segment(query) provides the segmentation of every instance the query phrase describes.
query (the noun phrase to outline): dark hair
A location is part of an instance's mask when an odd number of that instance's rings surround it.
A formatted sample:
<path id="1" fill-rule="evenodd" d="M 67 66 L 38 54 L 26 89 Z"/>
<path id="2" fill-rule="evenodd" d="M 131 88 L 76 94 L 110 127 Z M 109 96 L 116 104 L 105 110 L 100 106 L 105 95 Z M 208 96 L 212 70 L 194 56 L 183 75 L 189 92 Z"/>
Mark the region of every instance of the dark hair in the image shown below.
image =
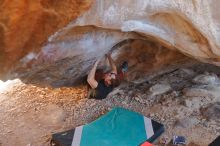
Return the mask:
<path id="1" fill-rule="evenodd" d="M 117 79 L 111 79 L 111 85 L 114 87 L 116 87 L 120 85 L 120 80 L 116 78 Z"/>

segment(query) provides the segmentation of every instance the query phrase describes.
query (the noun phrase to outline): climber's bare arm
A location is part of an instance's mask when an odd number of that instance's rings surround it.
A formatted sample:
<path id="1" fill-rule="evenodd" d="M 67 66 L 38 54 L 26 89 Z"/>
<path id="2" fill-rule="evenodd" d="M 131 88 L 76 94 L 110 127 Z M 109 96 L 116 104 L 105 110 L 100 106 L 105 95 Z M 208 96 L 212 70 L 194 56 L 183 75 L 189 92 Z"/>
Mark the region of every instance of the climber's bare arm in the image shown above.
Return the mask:
<path id="1" fill-rule="evenodd" d="M 117 74 L 117 68 L 114 61 L 111 56 L 111 54 L 106 54 L 107 57 L 110 65 L 111 67 L 111 72 Z"/>
<path id="2" fill-rule="evenodd" d="M 89 84 L 93 89 L 97 87 L 98 85 L 98 83 L 95 79 L 95 74 L 97 66 L 100 60 L 98 59 L 95 63 L 92 69 L 89 73 L 87 79 L 87 81 Z"/>

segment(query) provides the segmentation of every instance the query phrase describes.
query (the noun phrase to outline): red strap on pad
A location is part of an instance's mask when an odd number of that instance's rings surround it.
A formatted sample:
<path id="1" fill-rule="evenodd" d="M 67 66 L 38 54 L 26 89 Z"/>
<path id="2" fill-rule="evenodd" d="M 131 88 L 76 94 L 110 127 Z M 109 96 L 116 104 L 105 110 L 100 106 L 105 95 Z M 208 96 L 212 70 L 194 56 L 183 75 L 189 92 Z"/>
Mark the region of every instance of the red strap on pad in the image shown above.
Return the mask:
<path id="1" fill-rule="evenodd" d="M 154 146 L 152 144 L 148 142 L 144 142 L 144 143 L 140 145 L 142 146 Z"/>

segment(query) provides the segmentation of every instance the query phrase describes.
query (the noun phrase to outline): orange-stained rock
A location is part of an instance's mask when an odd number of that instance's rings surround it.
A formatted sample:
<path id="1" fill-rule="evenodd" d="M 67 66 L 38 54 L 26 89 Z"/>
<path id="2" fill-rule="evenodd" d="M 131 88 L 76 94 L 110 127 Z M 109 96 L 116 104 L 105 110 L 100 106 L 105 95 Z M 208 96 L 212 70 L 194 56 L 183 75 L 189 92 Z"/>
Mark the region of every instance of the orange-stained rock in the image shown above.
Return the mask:
<path id="1" fill-rule="evenodd" d="M 104 57 L 105 53 L 112 52 L 112 56 L 118 67 L 125 61 L 127 61 L 129 65 L 126 80 L 131 81 L 140 82 L 150 75 L 168 66 L 177 64 L 177 63 L 191 60 L 176 50 L 172 50 L 149 38 L 144 39 L 139 35 L 135 33 L 125 33 L 115 30 L 102 29 L 92 26 L 85 27 L 78 27 L 70 29 L 65 33 L 55 38 L 46 44 L 38 54 L 30 53 L 21 60 L 21 64 L 16 70 L 18 76 L 15 75 L 16 78 L 20 78 L 23 82 L 27 83 L 36 84 L 40 86 L 48 86 L 57 87 L 78 85 L 84 81 L 86 81 L 85 77 L 91 69 L 97 58 L 102 59 L 97 67 L 105 70 L 109 70 L 109 66 L 107 65 Z M 25 73 L 24 70 L 28 68 L 29 68 Z"/>
<path id="2" fill-rule="evenodd" d="M 164 64 L 171 64 L 180 58 L 178 52 L 195 59 L 220 66 L 220 18 L 217 10 L 220 4 L 217 0 L 203 0 L 181 1 L 171 0 L 167 1 L 161 0 L 136 0 L 135 2 L 131 0 L 83 0 L 34 0 L 36 1 L 24 0 L 19 1 L 11 0 L 5 0 L 0 2 L 0 23 L 1 53 L 0 58 L 2 71 L 8 71 L 10 67 L 18 71 L 22 71 L 28 68 L 37 67 L 46 65 L 61 64 L 70 67 L 70 75 L 75 73 L 72 65 L 65 65 L 69 62 L 64 63 L 63 60 L 71 60 L 73 64 L 82 65 L 76 75 L 75 78 L 87 73 L 94 60 L 100 58 L 116 44 L 124 40 L 133 39 L 139 39 L 156 44 L 153 48 L 146 46 L 148 50 L 140 54 L 143 50 L 134 47 L 136 52 L 131 55 L 142 59 L 145 58 L 137 55 L 147 53 L 144 55 L 154 54 L 153 59 L 145 62 L 145 65 L 153 65 L 153 70 Z M 166 48 L 173 51 L 164 51 L 161 55 L 160 48 Z M 136 70 L 140 73 L 146 70 Z M 63 73 L 58 72 L 58 76 Z M 159 52 L 152 52 L 155 50 Z"/>
<path id="3" fill-rule="evenodd" d="M 60 28 L 64 26 L 70 21 L 76 18 L 89 8 L 91 4 L 91 0 L 83 0 L 85 1 L 77 0 L 18 0 L 1 0 L 0 3 L 0 59 L 1 73 L 7 70 L 16 62 L 30 51 L 38 52 L 43 43 L 47 40 L 48 37 Z"/>

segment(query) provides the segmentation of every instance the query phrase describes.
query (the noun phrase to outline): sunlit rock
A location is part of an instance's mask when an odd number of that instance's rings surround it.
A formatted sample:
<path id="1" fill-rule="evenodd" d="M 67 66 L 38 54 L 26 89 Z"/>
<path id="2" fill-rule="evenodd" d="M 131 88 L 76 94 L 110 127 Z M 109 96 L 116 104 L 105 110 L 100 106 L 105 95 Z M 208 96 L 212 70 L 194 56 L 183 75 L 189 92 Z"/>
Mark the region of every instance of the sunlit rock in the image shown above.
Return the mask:
<path id="1" fill-rule="evenodd" d="M 214 11 L 215 6 L 219 5 L 220 3 L 214 0 L 210 1 L 206 0 L 200 1 L 177 1 L 173 0 L 169 1 L 165 1 L 157 0 L 153 2 L 149 0 L 139 0 L 134 3 L 130 1 L 117 0 L 113 2 L 111 1 L 106 1 L 96 0 L 96 4 L 93 4 L 92 8 L 81 17 L 69 25 L 73 27 L 78 25 L 80 26 L 91 25 L 95 25 L 100 27 L 112 29 L 116 29 L 120 30 L 124 32 L 129 32 L 134 31 L 139 33 L 145 36 L 150 36 L 157 40 L 159 44 L 160 43 L 164 43 L 173 48 L 177 49 L 183 53 L 187 55 L 203 61 L 218 64 L 219 57 L 220 53 L 219 46 L 220 39 L 219 38 L 219 27 L 218 25 L 219 19 L 215 10 Z"/>
<path id="2" fill-rule="evenodd" d="M 134 2 L 130 0 L 126 1 L 122 0 L 108 1 L 96 0 L 91 3 L 89 0 L 80 2 L 76 0 L 70 1 L 54 2 L 47 0 L 27 3 L 22 1 L 16 4 L 12 1 L 5 1 L 0 4 L 2 9 L 0 23 L 1 52 L 0 61 L 1 59 L 2 72 L 7 71 L 11 68 L 11 72 L 17 72 L 12 76 L 6 76 L 9 78 L 15 76 L 30 76 L 36 74 L 41 74 L 42 78 L 46 80 L 54 86 L 71 85 L 80 77 L 86 75 L 97 58 L 102 58 L 108 51 L 113 51 L 114 58 L 120 64 L 122 60 L 132 60 L 128 63 L 133 67 L 129 74 L 131 80 L 139 77 L 147 72 L 156 70 L 162 66 L 171 64 L 183 58 L 177 51 L 185 55 L 201 61 L 219 65 L 220 53 L 219 46 L 220 42 L 219 27 L 220 19 L 216 10 L 220 3 L 215 0 L 183 1 L 178 1 L 174 0 L 166 1 L 156 0 L 153 2 L 149 0 L 138 0 Z M 132 52 L 119 51 L 121 42 L 130 39 L 135 39 L 142 40 L 143 43 L 129 44 L 128 50 L 133 46 Z M 47 73 L 54 70 L 50 68 L 57 68 L 57 71 L 53 72 L 51 76 L 39 72 L 47 70 Z M 23 73 L 27 68 L 31 70 L 30 74 Z M 142 47 L 145 40 L 149 47 Z M 172 50 L 170 51 L 164 51 L 163 49 Z M 57 66 L 62 65 L 63 69 Z"/>
<path id="3" fill-rule="evenodd" d="M 205 85 L 209 85 L 214 84 L 212 85 L 219 84 L 220 86 L 220 80 L 217 75 L 214 74 L 210 75 L 212 74 L 208 75 L 202 74 L 197 76 L 193 79 L 193 81 L 194 83 L 199 84 Z"/>
<path id="4" fill-rule="evenodd" d="M 158 95 L 163 94 L 171 90 L 172 89 L 170 85 L 168 84 L 155 84 L 157 85 L 153 85 L 151 88 L 150 86 L 149 93 L 150 96 L 154 96 Z"/>
<path id="5" fill-rule="evenodd" d="M 46 42 L 48 37 L 54 33 L 59 29 L 65 26 L 69 22 L 76 18 L 89 8 L 91 4 L 91 0 L 87 0 L 83 1 L 79 0 L 61 1 L 43 0 L 39 0 L 29 1 L 21 0 L 17 1 L 11 0 L 1 0 L 0 3 L 0 64 L 1 68 L 0 72 L 0 76 L 6 72 L 13 66 L 19 63 L 19 59 L 20 59 L 30 52 L 38 52 L 43 44 Z"/>

